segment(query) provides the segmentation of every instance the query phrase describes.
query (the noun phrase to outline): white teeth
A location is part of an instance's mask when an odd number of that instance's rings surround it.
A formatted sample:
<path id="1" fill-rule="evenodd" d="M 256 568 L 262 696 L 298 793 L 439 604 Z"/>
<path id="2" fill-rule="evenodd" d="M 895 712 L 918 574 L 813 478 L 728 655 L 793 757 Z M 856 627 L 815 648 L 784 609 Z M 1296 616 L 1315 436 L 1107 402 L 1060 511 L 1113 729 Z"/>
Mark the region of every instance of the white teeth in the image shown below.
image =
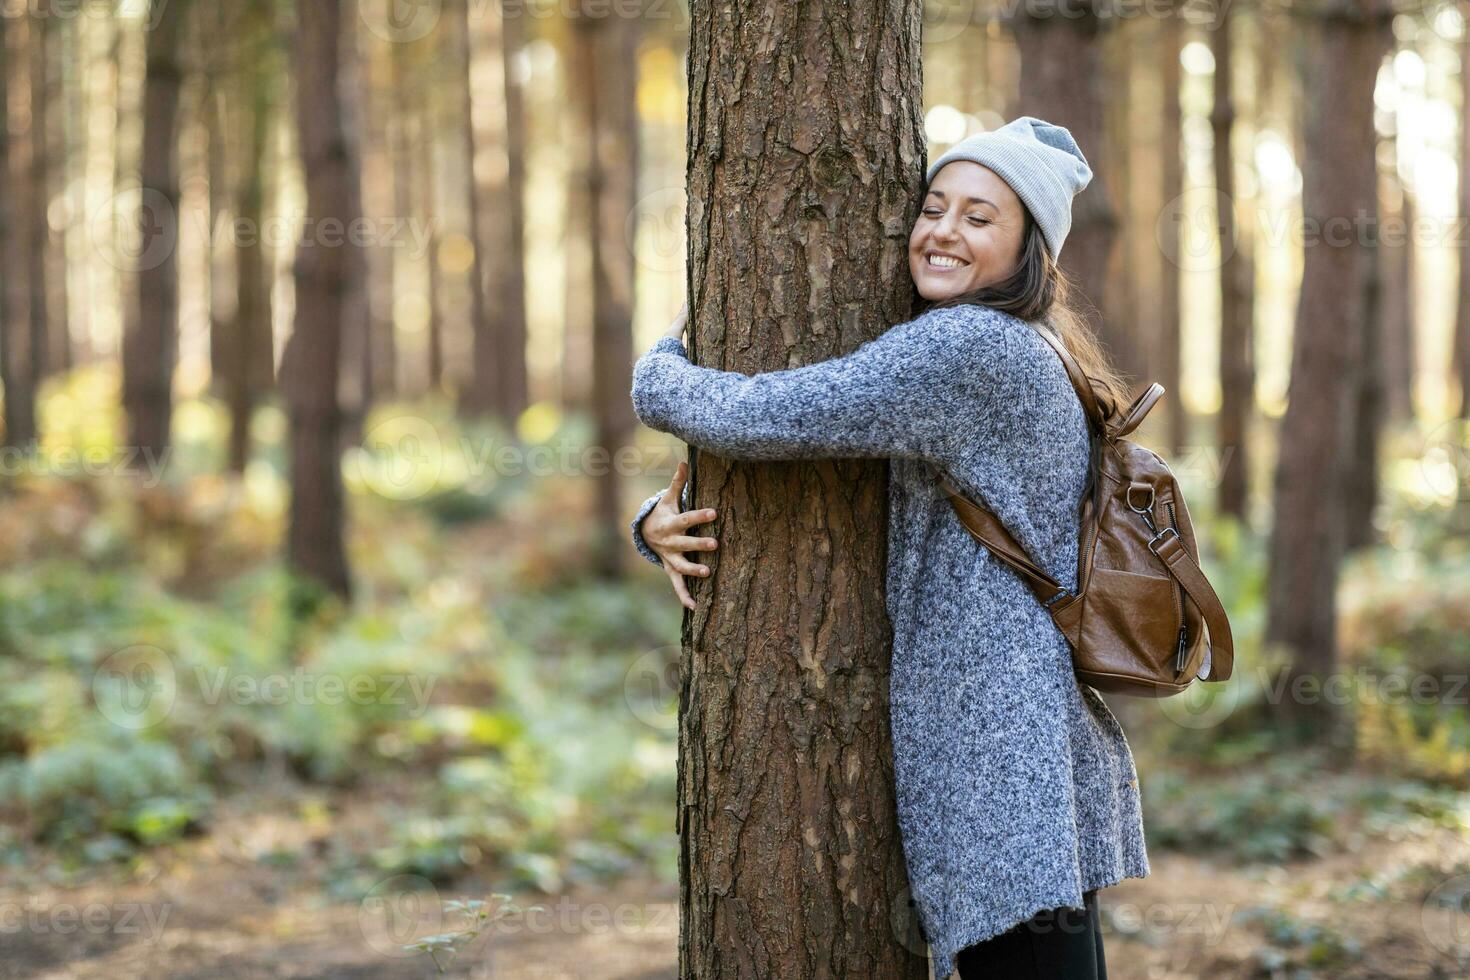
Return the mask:
<path id="1" fill-rule="evenodd" d="M 950 257 L 931 254 L 928 257 L 929 264 L 945 268 L 956 268 L 966 264 L 960 260 Z"/>

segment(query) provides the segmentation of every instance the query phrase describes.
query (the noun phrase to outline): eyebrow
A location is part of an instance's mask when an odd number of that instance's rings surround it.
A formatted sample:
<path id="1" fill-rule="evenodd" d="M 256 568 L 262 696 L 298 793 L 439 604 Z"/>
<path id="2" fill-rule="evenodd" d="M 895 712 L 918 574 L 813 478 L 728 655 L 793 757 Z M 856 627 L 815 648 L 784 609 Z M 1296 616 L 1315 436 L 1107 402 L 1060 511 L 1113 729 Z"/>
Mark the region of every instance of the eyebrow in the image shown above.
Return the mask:
<path id="1" fill-rule="evenodd" d="M 995 203 L 986 199 L 972 196 L 967 198 L 967 203 L 973 203 L 988 204 L 998 212 L 1000 208 Z M 941 191 L 931 189 L 928 193 L 937 196 L 942 199 L 946 199 L 946 195 Z"/>

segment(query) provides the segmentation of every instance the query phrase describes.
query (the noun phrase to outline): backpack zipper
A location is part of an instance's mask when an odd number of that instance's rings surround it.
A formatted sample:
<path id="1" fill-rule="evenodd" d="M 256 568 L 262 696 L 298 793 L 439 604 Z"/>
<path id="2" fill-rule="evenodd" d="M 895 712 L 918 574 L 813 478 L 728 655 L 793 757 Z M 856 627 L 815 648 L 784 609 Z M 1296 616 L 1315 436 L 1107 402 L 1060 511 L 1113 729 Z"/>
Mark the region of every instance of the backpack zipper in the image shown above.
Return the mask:
<path id="1" fill-rule="evenodd" d="M 1180 626 L 1176 651 L 1175 668 L 1176 673 L 1183 672 L 1185 665 L 1187 642 L 1187 623 L 1182 592 L 1178 582 L 1174 580 L 1173 585 L 1177 606 Z M 1169 500 L 1165 503 L 1168 510 L 1170 525 L 1177 535 L 1178 529 L 1173 501 Z"/>

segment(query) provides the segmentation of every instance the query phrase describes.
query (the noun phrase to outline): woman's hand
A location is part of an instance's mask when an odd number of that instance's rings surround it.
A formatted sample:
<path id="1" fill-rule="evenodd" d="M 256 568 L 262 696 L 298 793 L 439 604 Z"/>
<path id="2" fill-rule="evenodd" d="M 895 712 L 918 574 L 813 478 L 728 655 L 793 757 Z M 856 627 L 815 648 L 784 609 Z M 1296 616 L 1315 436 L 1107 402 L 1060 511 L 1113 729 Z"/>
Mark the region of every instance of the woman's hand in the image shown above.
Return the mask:
<path id="1" fill-rule="evenodd" d="M 681 460 L 671 483 L 660 500 L 643 520 L 640 530 L 645 542 L 659 556 L 681 602 L 685 607 L 693 609 L 694 605 L 683 580 L 684 575 L 709 576 L 709 567 L 690 562 L 683 556 L 686 551 L 713 551 L 718 547 L 715 538 L 692 537 L 684 533 L 693 525 L 707 522 L 716 518 L 716 511 L 711 509 L 679 511 L 681 496 L 687 476 L 687 463 Z"/>
<path id="2" fill-rule="evenodd" d="M 683 335 L 687 326 L 688 312 L 688 305 L 687 300 L 681 307 L 672 324 L 664 336 L 673 338 L 683 343 L 684 341 Z"/>

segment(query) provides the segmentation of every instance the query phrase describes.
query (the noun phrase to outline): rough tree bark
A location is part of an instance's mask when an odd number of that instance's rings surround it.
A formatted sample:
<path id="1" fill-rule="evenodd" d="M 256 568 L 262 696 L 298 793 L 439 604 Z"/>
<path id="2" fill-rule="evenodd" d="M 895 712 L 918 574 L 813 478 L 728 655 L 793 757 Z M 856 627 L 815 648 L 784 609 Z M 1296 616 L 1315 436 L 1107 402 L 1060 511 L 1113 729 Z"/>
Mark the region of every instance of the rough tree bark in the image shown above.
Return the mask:
<path id="1" fill-rule="evenodd" d="M 714 575 L 690 582 L 698 607 L 686 617 L 681 674 L 677 829 L 681 836 L 681 978 L 921 978 L 927 969 L 907 900 L 907 879 L 895 814 L 887 678 L 892 633 L 884 605 L 887 464 L 881 460 L 733 462 L 700 452 L 691 482 L 693 506 L 719 509 L 721 550 L 706 558 Z M 692 354 L 704 366 L 755 373 L 811 363 L 850 352 L 912 314 L 914 297 L 905 254 L 925 162 L 919 0 L 857 0 L 840 8 L 757 1 L 692 7 L 689 50 L 688 231 Z"/>

